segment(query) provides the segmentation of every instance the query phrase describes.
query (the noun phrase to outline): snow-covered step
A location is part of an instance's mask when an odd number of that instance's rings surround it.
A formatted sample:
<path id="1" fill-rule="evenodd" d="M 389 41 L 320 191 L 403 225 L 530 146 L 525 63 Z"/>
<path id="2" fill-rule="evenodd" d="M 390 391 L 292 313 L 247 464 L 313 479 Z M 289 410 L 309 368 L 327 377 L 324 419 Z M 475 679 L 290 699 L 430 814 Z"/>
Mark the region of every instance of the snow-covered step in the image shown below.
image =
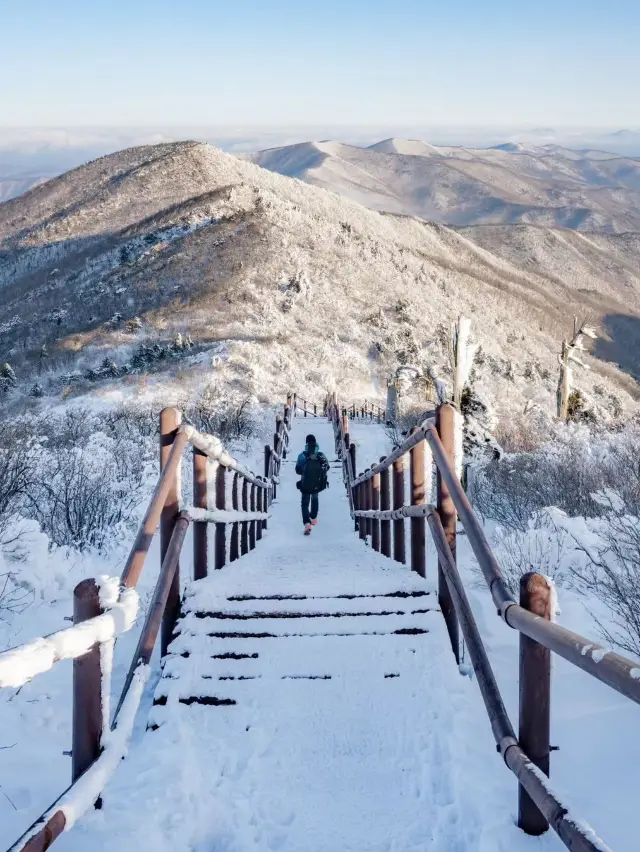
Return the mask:
<path id="1" fill-rule="evenodd" d="M 311 674 L 315 676 L 350 677 L 360 666 L 362 658 L 371 659 L 369 666 L 384 675 L 406 671 L 415 665 L 415 654 L 428 639 L 423 633 L 378 636 L 325 637 L 323 642 L 318 642 L 316 637 L 290 637 L 277 642 L 253 641 L 247 649 L 248 639 L 242 642 L 243 651 L 238 652 L 239 640 L 219 640 L 208 637 L 206 643 L 199 639 L 197 652 L 185 657 L 178 653 L 171 653 L 164 664 L 163 677 L 196 679 L 202 677 L 212 679 L 250 677 L 258 677 L 276 679 L 291 675 Z"/>
<path id="2" fill-rule="evenodd" d="M 384 614 L 371 613 L 332 615 L 324 613 L 312 615 L 272 614 L 268 617 L 258 613 L 256 617 L 238 619 L 216 616 L 212 617 L 187 614 L 177 625 L 179 634 L 194 637 L 208 636 L 222 639 L 226 638 L 239 639 L 255 638 L 268 639 L 296 636 L 326 636 L 383 635 L 398 633 L 427 633 L 429 628 L 429 616 L 441 618 L 440 614 L 426 608 L 419 608 L 408 613 L 392 611 Z"/>
<path id="3" fill-rule="evenodd" d="M 261 598 L 250 597 L 241 601 L 233 599 L 210 601 L 211 606 L 204 608 L 201 600 L 195 607 L 193 599 L 187 599 L 183 606 L 183 613 L 220 612 L 229 617 L 244 618 L 252 618 L 261 612 L 265 618 L 272 614 L 277 617 L 294 616 L 301 614 L 317 615 L 324 614 L 329 615 L 365 613 L 370 614 L 410 613 L 416 610 L 422 610 L 436 607 L 435 595 L 421 590 L 420 592 L 398 592 L 381 595 L 341 596 L 300 596 Z"/>

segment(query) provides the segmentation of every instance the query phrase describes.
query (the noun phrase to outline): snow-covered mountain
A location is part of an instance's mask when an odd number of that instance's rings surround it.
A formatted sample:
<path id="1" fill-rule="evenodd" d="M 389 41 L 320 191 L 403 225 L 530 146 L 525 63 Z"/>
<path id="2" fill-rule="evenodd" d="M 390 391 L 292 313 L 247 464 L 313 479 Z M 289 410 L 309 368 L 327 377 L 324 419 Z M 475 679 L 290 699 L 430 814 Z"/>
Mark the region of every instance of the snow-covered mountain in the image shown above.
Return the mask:
<path id="1" fill-rule="evenodd" d="M 631 406 L 638 385 L 626 373 L 638 374 L 640 291 L 637 237 L 626 235 L 587 235 L 532 226 L 479 228 L 457 231 L 409 217 L 379 214 L 337 195 L 266 170 L 201 143 L 188 142 L 127 149 L 68 172 L 0 206 L 0 362 L 9 361 L 25 389 L 37 379 L 50 394 L 80 393 L 106 358 L 110 365 L 107 374 L 129 384 L 163 366 L 150 365 L 149 346 L 159 351 L 178 334 L 190 334 L 196 344 L 225 352 L 216 370 L 221 379 L 264 397 L 280 398 L 293 385 L 302 393 L 348 384 L 352 393 L 370 394 L 400 362 L 445 367 L 448 325 L 461 311 L 471 317 L 481 352 L 477 359 L 477 384 L 489 404 L 502 411 L 521 410 L 532 401 L 553 412 L 557 371 L 556 352 L 575 312 L 602 323 L 612 339 L 598 340 L 592 373 L 580 375 L 581 386 L 603 407 Z M 346 161 L 327 155 L 336 146 L 298 146 L 299 165 L 314 156 L 335 166 Z M 442 158 L 411 157 L 410 161 L 443 163 Z M 42 377 L 42 345 L 48 352 Z M 496 150 L 488 158 L 511 156 Z M 606 362 L 620 363 L 627 373 Z M 399 156 L 369 152 L 377 157 Z"/>
<path id="2" fill-rule="evenodd" d="M 640 159 L 591 150 L 575 151 L 551 144 L 533 145 L 509 142 L 486 149 L 431 145 L 420 140 L 388 139 L 365 148 L 334 142 L 311 142 L 263 151 L 252 156 L 253 161 L 263 167 L 339 193 L 377 210 L 412 215 L 449 225 L 462 226 L 475 224 L 526 223 L 583 230 L 619 233 L 640 230 Z"/>

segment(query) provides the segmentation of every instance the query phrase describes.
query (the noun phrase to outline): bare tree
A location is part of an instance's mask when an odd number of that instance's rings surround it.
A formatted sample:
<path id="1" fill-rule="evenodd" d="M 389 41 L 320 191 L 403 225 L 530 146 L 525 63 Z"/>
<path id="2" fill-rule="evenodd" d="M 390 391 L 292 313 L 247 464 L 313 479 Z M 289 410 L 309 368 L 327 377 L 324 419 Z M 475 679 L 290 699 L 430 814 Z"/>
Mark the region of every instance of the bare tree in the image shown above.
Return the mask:
<path id="1" fill-rule="evenodd" d="M 594 547 L 586 545 L 574 536 L 576 546 L 587 558 L 586 566 L 574 570 L 582 589 L 596 596 L 606 607 L 609 612 L 612 626 L 606 625 L 592 613 L 605 640 L 636 656 L 640 656 L 640 519 L 636 516 L 611 512 L 600 534 L 601 544 Z"/>

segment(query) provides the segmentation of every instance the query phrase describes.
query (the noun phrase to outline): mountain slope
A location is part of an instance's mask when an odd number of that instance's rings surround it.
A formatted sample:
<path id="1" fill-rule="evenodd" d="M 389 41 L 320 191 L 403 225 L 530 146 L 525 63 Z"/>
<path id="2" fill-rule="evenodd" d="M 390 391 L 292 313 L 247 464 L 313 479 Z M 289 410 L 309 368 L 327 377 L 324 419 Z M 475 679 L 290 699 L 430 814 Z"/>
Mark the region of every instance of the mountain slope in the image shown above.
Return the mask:
<path id="1" fill-rule="evenodd" d="M 521 409 L 528 398 L 552 411 L 556 369 L 555 354 L 573 313 L 640 316 L 640 277 L 632 269 L 633 246 L 621 237 L 607 237 L 579 248 L 543 229 L 532 229 L 528 244 L 540 252 L 538 262 L 528 268 L 515 244 L 511 254 L 475 244 L 476 233 L 459 232 L 406 217 L 380 215 L 336 195 L 265 170 L 201 144 L 188 142 L 124 150 L 70 172 L 0 206 L 0 360 L 10 360 L 22 382 L 34 382 L 42 365 L 41 346 L 47 344 L 49 373 L 71 375 L 80 389 L 83 371 L 96 368 L 106 357 L 131 368 L 123 381 L 130 382 L 154 369 L 133 356 L 140 344 L 161 344 L 186 331 L 201 348 L 224 346 L 225 358 L 213 371 L 221 380 L 266 397 L 278 397 L 294 383 L 303 394 L 347 381 L 367 394 L 401 362 L 436 365 L 445 363 L 447 325 L 461 310 L 471 316 L 483 352 L 478 364 L 478 385 L 497 410 Z M 604 362 L 594 361 L 594 372 L 583 380 L 587 390 L 610 376 L 612 388 L 635 390 L 635 383 Z M 638 342 L 635 324 L 613 342 L 608 361 Z M 547 240 L 556 240 L 557 268 L 553 276 L 544 271 L 544 253 Z M 584 269 L 589 269 L 594 288 L 585 294 Z M 63 391 L 52 377 L 51 392 Z M 124 323 L 139 318 L 131 329 Z"/>
<path id="2" fill-rule="evenodd" d="M 253 161 L 266 168 L 335 191 L 378 210 L 413 215 L 451 225 L 464 225 L 520 222 L 593 231 L 620 232 L 640 229 L 640 160 L 597 152 L 573 152 L 554 146 L 531 147 L 511 143 L 487 149 L 433 146 L 418 140 L 387 139 L 366 149 L 333 142 L 309 143 L 264 151 L 254 155 Z"/>

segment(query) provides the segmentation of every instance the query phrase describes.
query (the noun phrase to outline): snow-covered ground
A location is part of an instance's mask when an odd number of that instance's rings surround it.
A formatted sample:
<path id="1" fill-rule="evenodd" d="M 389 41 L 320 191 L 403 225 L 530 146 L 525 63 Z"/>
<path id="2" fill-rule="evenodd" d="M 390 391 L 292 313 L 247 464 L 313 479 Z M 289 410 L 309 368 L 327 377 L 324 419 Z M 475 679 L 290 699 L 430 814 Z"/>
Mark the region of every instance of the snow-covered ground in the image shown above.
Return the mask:
<path id="1" fill-rule="evenodd" d="M 339 467 L 332 467 L 330 490 L 321 496 L 320 521 L 309 539 L 303 536 L 292 458 L 312 430 L 330 459 L 334 461 L 332 427 L 323 419 L 300 418 L 294 422 L 291 457 L 284 465 L 281 485 L 265 538 L 251 554 L 204 581 L 186 586 L 184 625 L 160 684 L 157 660 L 128 755 L 105 790 L 103 810 L 91 812 L 55 844 L 61 850 L 133 850 L 139 848 L 227 852 L 280 849 L 286 852 L 334 850 L 478 852 L 562 849 L 552 831 L 541 838 L 528 838 L 515 827 L 518 785 L 497 755 L 476 682 L 458 673 L 434 596 L 435 554 L 429 551 L 427 582 L 372 551 L 354 533 Z M 554 660 L 552 741 L 560 750 L 552 754 L 552 780 L 576 814 L 587 820 L 616 852 L 631 852 L 640 749 L 636 736 L 638 707 L 560 660 Z M 0 842 L 10 843 L 68 782 L 68 759 L 55 751 L 70 746 L 70 663 L 64 663 L 14 694 L 0 693 L 0 730 L 17 746 L 0 752 Z M 498 620 L 487 592 L 477 584 L 465 536 L 459 536 L 458 553 L 471 601 L 511 717 L 517 723 L 517 635 Z M 359 471 L 390 449 L 382 427 L 354 421 L 349 431 L 358 448 Z M 561 623 L 597 639 L 592 621 L 578 597 L 563 593 Z M 244 632 L 270 632 L 279 638 L 213 638 L 203 633 L 229 631 L 229 616 L 262 614 L 261 618 L 239 622 Z M 198 694 L 233 699 L 233 706 L 184 705 L 176 699 Z M 116 685 L 132 652 L 133 633 L 117 641 Z M 341 595 L 383 595 L 402 590 L 431 593 L 417 598 L 337 598 Z M 304 595 L 304 600 L 230 601 L 233 596 Z M 43 605 L 39 633 L 47 632 L 53 608 Z M 428 630 L 427 634 L 388 635 L 405 625 Z M 249 657 L 212 659 L 212 655 L 237 653 L 240 644 Z M 183 577 L 190 573 L 190 542 L 185 543 Z M 153 691 L 168 698 L 164 706 L 150 707 Z M 146 732 L 147 718 L 160 727 Z M 272 617 L 294 612 L 302 618 Z"/>

